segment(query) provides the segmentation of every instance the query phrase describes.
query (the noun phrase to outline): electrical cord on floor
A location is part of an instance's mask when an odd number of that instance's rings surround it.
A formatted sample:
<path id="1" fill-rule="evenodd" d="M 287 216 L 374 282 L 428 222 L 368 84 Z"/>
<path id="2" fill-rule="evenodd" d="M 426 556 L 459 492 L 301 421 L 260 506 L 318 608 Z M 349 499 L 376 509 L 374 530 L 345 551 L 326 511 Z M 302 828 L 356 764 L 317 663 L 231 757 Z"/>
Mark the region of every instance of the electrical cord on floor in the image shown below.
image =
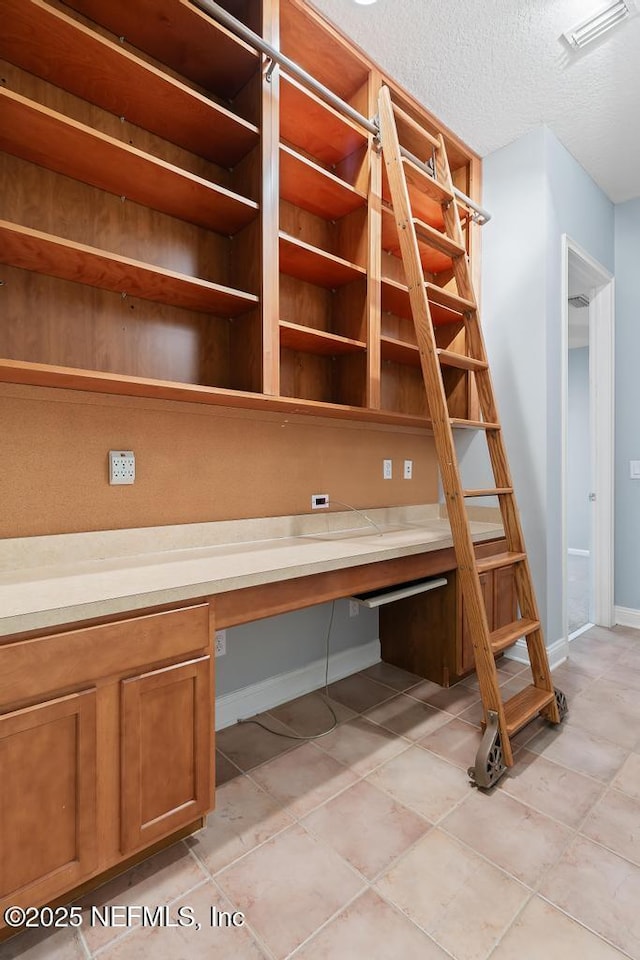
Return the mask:
<path id="1" fill-rule="evenodd" d="M 238 723 L 246 724 L 251 723 L 255 724 L 274 735 L 290 739 L 305 741 L 311 741 L 326 736 L 334 730 L 338 724 L 338 719 L 329 701 L 328 683 L 328 679 L 330 648 L 330 639 L 335 610 L 335 600 L 332 600 L 331 611 L 326 636 L 325 673 L 324 691 L 319 693 L 322 698 L 324 694 L 324 703 L 331 714 L 333 718 L 333 723 L 328 729 L 319 733 L 312 735 L 306 735 L 290 734 L 274 730 L 260 720 L 253 718 L 243 719 L 239 719 Z"/>

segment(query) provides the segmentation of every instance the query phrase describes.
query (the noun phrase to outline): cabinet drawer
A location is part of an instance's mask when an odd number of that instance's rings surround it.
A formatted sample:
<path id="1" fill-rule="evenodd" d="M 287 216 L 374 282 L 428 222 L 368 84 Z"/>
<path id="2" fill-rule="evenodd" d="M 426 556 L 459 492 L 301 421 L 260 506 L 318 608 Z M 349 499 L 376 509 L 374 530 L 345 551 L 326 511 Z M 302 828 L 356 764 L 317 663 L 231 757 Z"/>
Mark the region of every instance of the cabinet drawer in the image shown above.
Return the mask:
<path id="1" fill-rule="evenodd" d="M 207 650 L 209 642 L 209 605 L 205 603 L 192 606 L 50 635 L 0 646 L 0 705 L 15 703 L 47 693 L 93 682 L 171 658 L 183 657 Z"/>

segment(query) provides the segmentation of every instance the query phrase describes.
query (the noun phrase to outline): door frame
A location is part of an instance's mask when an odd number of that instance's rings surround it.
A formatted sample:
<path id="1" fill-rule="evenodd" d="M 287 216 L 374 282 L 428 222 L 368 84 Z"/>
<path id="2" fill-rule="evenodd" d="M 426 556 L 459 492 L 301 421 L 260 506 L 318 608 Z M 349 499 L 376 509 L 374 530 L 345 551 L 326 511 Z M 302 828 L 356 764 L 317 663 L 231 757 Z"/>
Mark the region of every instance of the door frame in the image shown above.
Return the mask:
<path id="1" fill-rule="evenodd" d="M 591 514 L 590 546 L 592 551 L 592 604 L 595 624 L 609 627 L 615 624 L 614 607 L 614 375 L 615 281 L 613 275 L 566 234 L 562 235 L 562 321 L 561 326 L 562 358 L 561 411 L 562 448 L 561 484 L 562 490 L 562 544 L 563 596 L 562 600 L 564 636 L 568 639 L 567 595 L 568 581 L 567 549 L 568 439 L 569 254 L 577 256 L 597 279 L 589 310 L 589 364 L 591 485 L 596 494 L 595 508 Z"/>

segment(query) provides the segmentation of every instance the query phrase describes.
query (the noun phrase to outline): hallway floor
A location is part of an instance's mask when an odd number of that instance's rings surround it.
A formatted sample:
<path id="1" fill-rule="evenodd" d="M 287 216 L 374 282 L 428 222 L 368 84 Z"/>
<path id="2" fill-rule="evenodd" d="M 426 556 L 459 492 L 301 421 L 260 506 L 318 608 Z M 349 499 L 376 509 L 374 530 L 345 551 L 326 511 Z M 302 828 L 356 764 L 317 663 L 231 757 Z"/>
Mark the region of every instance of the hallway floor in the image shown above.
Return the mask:
<path id="1" fill-rule="evenodd" d="M 0 960 L 261 960 L 360 960 L 523 960 L 610 960 L 640 957 L 640 632 L 618 627 L 612 630 L 593 628 L 571 644 L 571 659 L 554 672 L 569 701 L 569 715 L 560 729 L 537 720 L 516 737 L 517 764 L 488 795 L 471 788 L 466 773 L 480 739 L 478 687 L 472 678 L 448 690 L 382 664 L 333 685 L 331 691 L 341 725 L 325 738 L 305 743 L 279 738 L 249 723 L 219 732 L 217 809 L 204 832 L 165 851 L 93 893 L 84 905 L 170 905 L 171 916 L 187 905 L 203 928 L 102 928 L 85 922 L 80 931 L 27 932 L 0 947 Z M 309 734 L 328 726 L 327 708 L 314 693 L 277 709 L 262 718 L 275 728 Z M 517 692 L 528 675 L 515 661 L 503 661 L 499 672 L 507 693 Z M 211 907 L 245 914 L 243 926 L 210 926 Z"/>
<path id="2" fill-rule="evenodd" d="M 588 556 L 577 555 L 569 553 L 567 559 L 567 604 L 568 632 L 569 636 L 589 622 L 590 581 L 590 560 Z"/>

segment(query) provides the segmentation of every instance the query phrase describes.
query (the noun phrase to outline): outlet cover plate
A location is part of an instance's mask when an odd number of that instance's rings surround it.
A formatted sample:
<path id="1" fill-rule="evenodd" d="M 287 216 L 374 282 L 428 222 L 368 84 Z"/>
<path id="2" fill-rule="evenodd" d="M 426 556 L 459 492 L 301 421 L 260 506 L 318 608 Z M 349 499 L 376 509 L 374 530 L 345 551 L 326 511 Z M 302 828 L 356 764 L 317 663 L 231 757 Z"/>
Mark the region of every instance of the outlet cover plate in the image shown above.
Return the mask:
<path id="1" fill-rule="evenodd" d="M 129 450 L 109 450 L 109 481 L 110 485 L 134 484 L 135 480 L 135 456 L 133 451 Z"/>
<path id="2" fill-rule="evenodd" d="M 405 480 L 411 480 L 413 472 L 413 461 L 409 459 L 404 459 L 404 470 L 403 475 Z"/>
<path id="3" fill-rule="evenodd" d="M 392 459 L 383 459 L 383 479 L 388 480 L 392 479 Z"/>
<path id="4" fill-rule="evenodd" d="M 215 657 L 218 658 L 226 655 L 226 629 L 215 631 Z"/>

